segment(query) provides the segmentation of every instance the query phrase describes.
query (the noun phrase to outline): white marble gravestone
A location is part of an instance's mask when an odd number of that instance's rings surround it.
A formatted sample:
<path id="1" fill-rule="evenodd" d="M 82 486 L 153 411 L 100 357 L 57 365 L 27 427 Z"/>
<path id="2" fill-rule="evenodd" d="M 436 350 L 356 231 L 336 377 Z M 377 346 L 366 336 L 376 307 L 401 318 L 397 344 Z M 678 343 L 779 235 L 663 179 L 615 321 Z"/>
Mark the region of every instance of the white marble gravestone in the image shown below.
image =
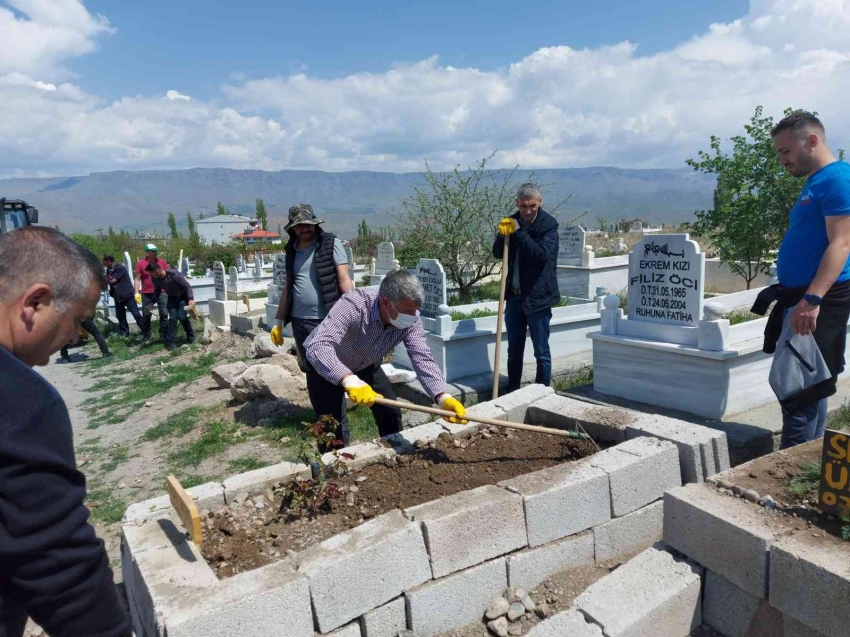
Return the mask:
<path id="1" fill-rule="evenodd" d="M 233 291 L 237 290 L 238 284 L 238 269 L 234 266 L 230 266 L 229 271 L 228 269 L 229 275 L 229 286 Z"/>
<path id="2" fill-rule="evenodd" d="M 262 263 L 262 259 L 259 254 L 255 254 L 254 259 L 253 282 L 261 282 Z"/>
<path id="3" fill-rule="evenodd" d="M 285 253 L 277 253 L 273 265 L 273 284 L 277 287 L 279 292 L 282 290 L 286 282 L 286 266 Z"/>
<path id="4" fill-rule="evenodd" d="M 215 261 L 213 266 L 213 270 L 215 294 L 215 300 L 227 301 L 225 281 L 225 271 L 223 263 L 219 261 Z"/>
<path id="5" fill-rule="evenodd" d="M 704 284 L 705 257 L 697 243 L 689 238 L 689 234 L 654 234 L 645 236 L 635 244 L 629 259 L 628 304 L 628 320 L 635 320 L 697 327 L 702 317 Z"/>
<path id="6" fill-rule="evenodd" d="M 558 229 L 559 238 L 558 265 L 580 265 L 585 246 L 586 232 L 580 225 L 560 225 Z"/>
<path id="7" fill-rule="evenodd" d="M 130 277 L 134 277 L 134 272 L 132 260 L 128 252 L 124 252 L 124 265 Z"/>
<path id="8" fill-rule="evenodd" d="M 377 258 L 375 274 L 384 275 L 393 270 L 395 266 L 395 252 L 393 242 L 380 242 L 377 247 Z"/>
<path id="9" fill-rule="evenodd" d="M 420 310 L 420 314 L 425 317 L 436 318 L 438 306 L 447 304 L 447 293 L 445 272 L 440 262 L 434 259 L 420 259 L 414 272 L 425 290 L 425 301 Z"/>
<path id="10" fill-rule="evenodd" d="M 184 277 L 188 277 L 190 272 L 190 263 L 188 258 L 184 257 L 181 264 L 181 272 Z"/>
<path id="11" fill-rule="evenodd" d="M 244 258 L 242 254 L 237 254 L 237 264 L 236 266 L 238 273 L 246 273 L 246 267 Z"/>
<path id="12" fill-rule="evenodd" d="M 633 232 L 642 232 L 643 230 L 643 226 L 641 221 L 636 221 L 632 223 L 630 230 Z"/>

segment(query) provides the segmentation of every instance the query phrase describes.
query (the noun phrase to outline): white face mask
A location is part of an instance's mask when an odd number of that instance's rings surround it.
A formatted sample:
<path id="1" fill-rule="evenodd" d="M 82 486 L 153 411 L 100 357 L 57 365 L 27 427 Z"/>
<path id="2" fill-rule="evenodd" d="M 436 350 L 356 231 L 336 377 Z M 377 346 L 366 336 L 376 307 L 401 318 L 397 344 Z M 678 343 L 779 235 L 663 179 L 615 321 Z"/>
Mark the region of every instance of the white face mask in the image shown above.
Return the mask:
<path id="1" fill-rule="evenodd" d="M 415 315 L 404 314 L 398 311 L 393 305 L 393 309 L 397 312 L 397 316 L 395 319 L 391 318 L 389 319 L 391 324 L 398 329 L 405 329 L 413 326 L 419 318 L 420 312 L 417 310 Z"/>

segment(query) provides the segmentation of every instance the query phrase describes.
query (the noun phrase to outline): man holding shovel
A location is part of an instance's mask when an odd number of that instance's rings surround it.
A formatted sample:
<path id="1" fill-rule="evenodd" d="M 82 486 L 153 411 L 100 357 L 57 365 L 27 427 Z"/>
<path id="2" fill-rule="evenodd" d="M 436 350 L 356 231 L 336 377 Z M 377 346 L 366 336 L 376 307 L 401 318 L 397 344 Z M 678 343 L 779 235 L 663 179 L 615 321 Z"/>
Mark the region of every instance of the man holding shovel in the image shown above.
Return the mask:
<path id="1" fill-rule="evenodd" d="M 375 403 L 377 398 L 395 399 L 391 383 L 381 369 L 382 358 L 403 341 L 421 384 L 443 410 L 454 412 L 456 422 L 466 414 L 463 405 L 446 392 L 445 381 L 431 354 L 419 316 L 419 310 L 424 301 L 424 291 L 417 277 L 406 270 L 397 270 L 386 275 L 378 291 L 355 289 L 339 299 L 322 322 L 304 342 L 307 361 L 317 371 L 318 381 L 308 388 L 317 416 L 330 415 L 342 424 L 343 393 L 355 403 L 371 408 L 381 436 L 400 432 L 402 428 L 400 408 Z M 337 440 L 348 446 L 349 432 L 344 422 L 337 431 Z"/>

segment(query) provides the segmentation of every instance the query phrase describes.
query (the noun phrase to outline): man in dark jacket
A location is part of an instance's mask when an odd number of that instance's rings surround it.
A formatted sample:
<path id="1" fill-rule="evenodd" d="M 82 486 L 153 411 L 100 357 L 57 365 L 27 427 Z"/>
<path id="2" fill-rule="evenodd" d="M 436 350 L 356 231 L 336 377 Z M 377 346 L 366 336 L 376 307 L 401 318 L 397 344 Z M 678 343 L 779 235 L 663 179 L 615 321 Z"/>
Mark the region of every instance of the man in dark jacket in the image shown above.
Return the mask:
<path id="1" fill-rule="evenodd" d="M 130 621 L 120 605 L 103 544 L 87 521 L 85 478 L 76 468 L 71 424 L 66 406 L 52 385 L 30 368 L 45 364 L 63 345 L 77 341 L 79 325 L 91 316 L 107 283 L 100 259 L 56 230 L 30 226 L 0 236 L 0 442 L 0 637 L 21 637 L 28 615 L 52 637 L 123 637 L 131 635 Z"/>
<path id="2" fill-rule="evenodd" d="M 110 254 L 104 254 L 102 260 L 107 270 L 107 278 L 109 282 L 109 294 L 114 298 L 116 317 L 118 321 L 120 335 L 128 336 L 130 332 L 126 314 L 129 309 L 144 338 L 149 335 L 150 326 L 146 325 L 149 332 L 145 332 L 146 324 L 142 316 L 135 299 L 135 291 L 132 277 L 124 266 L 116 262 L 114 257 Z"/>
<path id="3" fill-rule="evenodd" d="M 163 293 L 167 295 L 167 305 L 168 321 L 165 338 L 166 342 L 166 348 L 170 351 L 176 348 L 175 342 L 178 319 L 182 325 L 187 335 L 187 344 L 192 344 L 194 340 L 194 331 L 185 309 L 187 306 L 191 307 L 195 305 L 193 289 L 183 275 L 175 269 L 165 269 L 161 261 L 156 261 L 147 265 L 147 270 L 151 275 L 153 281 L 155 299 Z"/>
<path id="4" fill-rule="evenodd" d="M 535 382 L 548 386 L 551 380 L 551 355 L 549 345 L 551 310 L 561 299 L 557 282 L 558 223 L 552 216 L 541 208 L 541 193 L 534 184 L 526 183 L 519 187 L 516 202 L 518 212 L 500 221 L 493 249 L 493 256 L 500 260 L 503 256 L 505 236 L 510 235 L 508 262 L 505 320 L 508 339 L 508 355 L 507 360 L 509 392 L 520 388 L 527 331 L 530 335 L 537 365 Z"/>

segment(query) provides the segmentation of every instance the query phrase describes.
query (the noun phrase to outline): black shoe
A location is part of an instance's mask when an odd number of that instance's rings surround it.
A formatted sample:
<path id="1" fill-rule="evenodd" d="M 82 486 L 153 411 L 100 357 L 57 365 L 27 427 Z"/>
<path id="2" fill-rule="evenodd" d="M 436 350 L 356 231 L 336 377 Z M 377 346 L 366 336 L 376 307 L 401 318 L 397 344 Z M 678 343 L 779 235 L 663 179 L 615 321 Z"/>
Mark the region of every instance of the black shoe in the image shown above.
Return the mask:
<path id="1" fill-rule="evenodd" d="M 146 344 L 151 342 L 151 335 L 149 334 L 143 335 L 141 342 L 142 344 Z"/>
<path id="2" fill-rule="evenodd" d="M 102 353 L 102 358 L 106 359 L 114 357 L 113 356 L 113 354 L 111 352 L 107 351 Z"/>
<path id="3" fill-rule="evenodd" d="M 165 347 L 168 351 L 172 351 L 176 350 L 176 345 L 172 343 L 167 343 L 165 346 Z"/>

